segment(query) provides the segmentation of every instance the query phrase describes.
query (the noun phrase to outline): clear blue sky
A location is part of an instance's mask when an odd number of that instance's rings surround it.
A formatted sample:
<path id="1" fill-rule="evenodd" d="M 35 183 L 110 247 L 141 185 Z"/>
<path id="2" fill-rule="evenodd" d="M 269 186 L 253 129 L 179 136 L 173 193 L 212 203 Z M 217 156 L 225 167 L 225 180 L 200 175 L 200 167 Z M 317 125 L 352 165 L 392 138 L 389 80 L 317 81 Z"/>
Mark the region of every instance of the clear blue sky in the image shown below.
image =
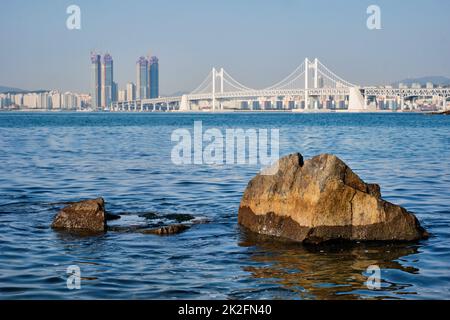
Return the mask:
<path id="1" fill-rule="evenodd" d="M 88 92 L 90 79 L 89 52 L 94 49 L 113 54 L 115 66 L 115 79 L 122 88 L 127 81 L 135 81 L 135 62 L 140 55 L 151 53 L 160 57 L 160 85 L 162 94 L 192 90 L 202 81 L 212 66 L 223 67 L 240 82 L 253 87 L 263 87 L 278 81 L 293 70 L 306 57 L 316 57 L 346 80 L 363 85 L 387 83 L 409 77 L 436 75 L 450 76 L 450 1 L 446 0 L 384 0 L 318 0 L 312 1 L 290 0 L 267 1 L 261 0 L 166 0 L 162 1 L 132 0 L 121 1 L 109 0 L 2 0 L 0 8 L 0 32 L 2 45 L 0 51 L 0 85 L 31 89 L 44 88 Z M 82 31 L 69 31 L 66 27 L 66 7 L 72 4 L 80 5 L 82 13 Z M 368 30 L 366 8 L 371 4 L 380 5 L 382 12 L 382 30 Z"/>

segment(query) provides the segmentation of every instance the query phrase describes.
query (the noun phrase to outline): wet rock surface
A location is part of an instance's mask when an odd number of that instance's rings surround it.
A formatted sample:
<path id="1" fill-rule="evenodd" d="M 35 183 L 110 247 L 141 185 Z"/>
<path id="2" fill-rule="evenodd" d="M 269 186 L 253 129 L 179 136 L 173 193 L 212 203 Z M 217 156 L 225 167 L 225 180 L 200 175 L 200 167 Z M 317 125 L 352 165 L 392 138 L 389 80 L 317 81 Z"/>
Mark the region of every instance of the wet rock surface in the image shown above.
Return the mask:
<path id="1" fill-rule="evenodd" d="M 171 235 L 180 233 L 185 231 L 190 228 L 190 226 L 183 224 L 176 224 L 174 225 L 165 226 L 158 228 L 154 229 L 144 230 L 141 232 L 144 234 L 149 234 L 162 235 L 160 236 L 167 235 Z"/>
<path id="2" fill-rule="evenodd" d="M 341 160 L 334 155 L 322 154 L 304 162 L 302 155 L 295 153 L 280 159 L 277 164 L 278 168 L 274 175 L 259 174 L 249 182 L 240 204 L 238 219 L 239 224 L 257 233 L 308 243 L 318 243 L 339 240 L 372 241 L 390 241 L 395 240 L 406 241 L 419 240 L 429 236 L 421 226 L 416 217 L 405 209 L 382 199 L 379 185 L 365 183 Z"/>
<path id="3" fill-rule="evenodd" d="M 80 201 L 72 203 L 61 210 L 55 217 L 51 226 L 55 229 L 60 229 L 87 232 L 85 231 L 94 232 L 102 232 L 106 231 L 106 217 L 104 203 L 104 198 L 99 198 L 97 199 Z"/>

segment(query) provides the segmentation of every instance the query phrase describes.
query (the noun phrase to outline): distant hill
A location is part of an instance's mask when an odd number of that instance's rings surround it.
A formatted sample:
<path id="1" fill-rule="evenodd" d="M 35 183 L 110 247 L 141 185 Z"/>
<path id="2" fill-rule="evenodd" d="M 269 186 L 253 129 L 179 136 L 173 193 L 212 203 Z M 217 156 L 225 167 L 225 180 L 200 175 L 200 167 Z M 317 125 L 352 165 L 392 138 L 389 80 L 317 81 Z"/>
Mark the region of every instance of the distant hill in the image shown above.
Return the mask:
<path id="1" fill-rule="evenodd" d="M 22 89 L 9 87 L 4 86 L 0 86 L 0 93 L 17 92 L 24 92 L 27 91 Z"/>
<path id="2" fill-rule="evenodd" d="M 426 76 L 428 77 L 411 78 L 405 79 L 401 81 L 398 81 L 392 84 L 394 86 L 398 86 L 399 82 L 409 86 L 413 83 L 419 83 L 422 85 L 426 85 L 427 82 L 430 82 L 436 85 L 450 85 L 450 78 L 442 76 Z"/>
<path id="3" fill-rule="evenodd" d="M 26 90 L 18 88 L 8 87 L 4 86 L 0 86 L 0 93 L 35 93 L 48 92 L 49 90 L 42 89 L 36 90 Z"/>

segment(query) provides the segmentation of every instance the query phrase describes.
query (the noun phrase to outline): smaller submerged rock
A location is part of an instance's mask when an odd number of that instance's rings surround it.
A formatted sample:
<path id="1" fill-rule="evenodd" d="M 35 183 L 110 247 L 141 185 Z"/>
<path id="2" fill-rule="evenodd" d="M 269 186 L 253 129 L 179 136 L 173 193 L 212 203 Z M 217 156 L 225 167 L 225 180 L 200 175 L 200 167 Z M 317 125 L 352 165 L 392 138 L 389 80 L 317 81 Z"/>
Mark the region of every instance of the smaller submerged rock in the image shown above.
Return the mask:
<path id="1" fill-rule="evenodd" d="M 141 232 L 144 234 L 167 235 L 177 234 L 183 232 L 188 229 L 190 228 L 190 226 L 182 224 L 173 224 L 175 225 L 171 225 L 160 227 L 160 228 L 145 230 Z"/>
<path id="2" fill-rule="evenodd" d="M 121 216 L 116 214 L 114 214 L 106 213 L 106 220 L 108 221 L 112 221 L 121 219 Z"/>
<path id="3" fill-rule="evenodd" d="M 61 210 L 55 217 L 51 226 L 53 229 L 63 229 L 79 231 L 102 232 L 106 232 L 106 221 L 105 204 L 103 198 L 99 198 L 97 199 L 85 200 L 73 203 Z"/>
<path id="4" fill-rule="evenodd" d="M 74 231 L 87 234 L 110 231 L 122 233 L 135 233 L 162 235 L 171 235 L 183 232 L 195 224 L 206 223 L 206 220 L 197 219 L 193 216 L 188 214 L 170 214 L 160 215 L 155 212 L 149 212 L 142 214 L 130 215 L 126 214 L 122 215 L 106 213 L 105 208 L 105 202 L 102 197 L 97 199 L 85 200 L 71 203 L 62 209 L 55 217 L 51 226 L 54 229 Z M 107 221 L 111 221 L 111 225 L 107 227 Z M 114 220 L 121 220 L 116 223 Z"/>
<path id="5" fill-rule="evenodd" d="M 435 115 L 450 115 L 450 110 L 445 110 L 443 111 L 432 112 L 428 114 Z"/>

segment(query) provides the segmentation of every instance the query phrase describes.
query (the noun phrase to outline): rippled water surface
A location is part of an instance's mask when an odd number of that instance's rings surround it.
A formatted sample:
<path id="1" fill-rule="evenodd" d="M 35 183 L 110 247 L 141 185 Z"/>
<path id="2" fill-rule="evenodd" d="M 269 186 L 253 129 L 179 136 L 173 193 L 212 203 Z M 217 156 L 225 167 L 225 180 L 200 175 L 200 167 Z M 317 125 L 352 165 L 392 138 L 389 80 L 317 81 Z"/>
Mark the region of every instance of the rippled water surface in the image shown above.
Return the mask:
<path id="1" fill-rule="evenodd" d="M 0 122 L 0 299 L 80 299 L 92 298 L 135 299 L 179 298 L 194 299 L 349 299 L 386 298 L 393 299 L 450 299 L 450 117 L 413 114 L 292 114 L 288 113 L 204 114 L 59 114 L 1 113 Z M 202 120 L 205 128 L 280 128 L 281 154 L 299 151 L 307 158 L 320 153 L 335 153 L 367 182 L 380 183 L 384 199 L 401 205 L 414 212 L 432 235 L 429 240 L 406 244 L 363 244 L 310 247 L 258 238 L 237 226 L 237 209 L 248 180 L 259 170 L 252 166 L 212 166 L 202 165 L 174 166 L 171 161 L 171 132 L 179 127 L 192 130 L 194 120 Z M 110 225 L 138 225 L 152 223 L 169 223 L 187 215 L 205 221 L 178 235 L 166 237 L 114 230 L 98 236 L 81 236 L 53 231 L 49 226 L 55 214 L 66 202 L 103 195 L 110 213 L 122 214 L 122 218 Z M 370 290 L 363 284 L 367 279 L 366 267 L 377 264 L 381 267 L 382 285 L 380 290 Z M 80 290 L 68 290 L 66 268 L 71 265 L 79 265 L 82 277 Z"/>

